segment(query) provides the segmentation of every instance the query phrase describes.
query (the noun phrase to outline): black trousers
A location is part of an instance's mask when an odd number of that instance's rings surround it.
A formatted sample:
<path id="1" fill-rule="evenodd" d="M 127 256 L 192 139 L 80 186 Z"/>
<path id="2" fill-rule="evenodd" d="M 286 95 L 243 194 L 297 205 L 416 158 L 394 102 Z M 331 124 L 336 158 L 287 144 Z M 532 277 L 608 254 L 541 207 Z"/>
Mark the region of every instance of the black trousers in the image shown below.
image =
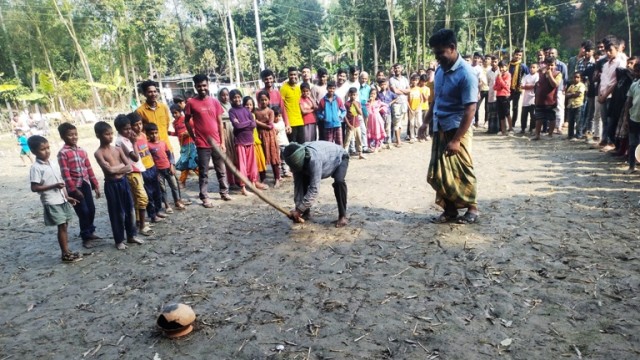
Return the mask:
<path id="1" fill-rule="evenodd" d="M 345 180 L 346 174 L 348 169 L 349 161 L 349 155 L 344 156 L 340 165 L 334 172 L 332 176 L 334 180 L 333 186 L 338 208 L 339 218 L 346 216 L 347 206 L 347 186 Z"/>
<path id="2" fill-rule="evenodd" d="M 485 106 L 484 121 L 486 124 L 488 117 L 488 109 L 487 105 L 488 91 L 480 91 L 480 95 L 476 108 L 474 123 L 476 125 L 478 125 L 479 119 L 479 112 L 480 106 L 484 100 L 485 102 Z"/>
<path id="3" fill-rule="evenodd" d="M 515 125 L 518 119 L 518 110 L 519 102 L 521 94 L 519 91 L 511 89 L 511 98 L 512 116 L 512 120 L 511 127 L 515 127 Z"/>

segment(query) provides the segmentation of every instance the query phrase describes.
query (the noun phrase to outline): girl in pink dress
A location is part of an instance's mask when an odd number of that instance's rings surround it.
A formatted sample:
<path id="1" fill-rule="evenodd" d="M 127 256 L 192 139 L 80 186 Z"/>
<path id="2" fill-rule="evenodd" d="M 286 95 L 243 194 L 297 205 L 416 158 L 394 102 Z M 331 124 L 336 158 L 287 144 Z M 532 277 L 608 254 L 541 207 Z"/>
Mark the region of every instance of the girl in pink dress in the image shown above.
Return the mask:
<path id="1" fill-rule="evenodd" d="M 375 88 L 371 88 L 368 102 L 366 104 L 368 114 L 367 125 L 367 136 L 370 148 L 375 152 L 379 151 L 386 136 L 384 121 L 384 117 L 389 110 L 388 106 L 383 102 L 377 99 L 378 93 Z"/>

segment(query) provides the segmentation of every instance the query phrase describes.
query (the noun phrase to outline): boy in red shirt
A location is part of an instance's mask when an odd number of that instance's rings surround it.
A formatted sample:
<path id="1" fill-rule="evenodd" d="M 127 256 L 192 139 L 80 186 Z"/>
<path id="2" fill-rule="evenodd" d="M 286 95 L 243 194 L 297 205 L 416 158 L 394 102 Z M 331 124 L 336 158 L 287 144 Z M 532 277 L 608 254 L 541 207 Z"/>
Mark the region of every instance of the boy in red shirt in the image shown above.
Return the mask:
<path id="1" fill-rule="evenodd" d="M 157 169 L 159 181 L 167 181 L 170 187 L 176 210 L 184 210 L 185 207 L 181 200 L 178 186 L 175 175 L 175 168 L 173 164 L 174 161 L 173 156 L 166 143 L 159 139 L 158 126 L 153 123 L 147 123 L 144 128 L 147 135 L 149 148 Z M 163 195 L 165 205 L 167 196 L 165 192 Z M 167 210 L 170 209 L 167 205 Z"/>

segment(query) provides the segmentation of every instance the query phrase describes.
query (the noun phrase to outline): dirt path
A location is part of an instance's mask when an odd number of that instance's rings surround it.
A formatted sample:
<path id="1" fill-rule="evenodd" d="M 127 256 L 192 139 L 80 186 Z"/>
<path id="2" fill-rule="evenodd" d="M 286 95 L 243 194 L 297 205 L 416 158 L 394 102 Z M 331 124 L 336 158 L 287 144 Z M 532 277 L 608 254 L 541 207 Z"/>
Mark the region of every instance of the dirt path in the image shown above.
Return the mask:
<path id="1" fill-rule="evenodd" d="M 17 156 L 6 156 L 0 167 L 4 175 L 0 184 L 0 274 L 0 359 L 42 358 L 47 359 L 87 358 L 168 359 L 380 359 L 512 359 L 636 359 L 639 355 L 638 207 L 639 177 L 623 175 L 619 163 L 583 145 L 554 139 L 535 143 L 516 137 L 507 139 L 477 134 L 473 150 L 479 184 L 480 223 L 472 226 L 435 225 L 427 221 L 439 211 L 433 204 L 434 194 L 424 181 L 430 149 L 426 143 L 410 145 L 351 162 L 348 176 L 351 225 L 341 230 L 331 226 L 337 215 L 330 180 L 322 183 L 320 204 L 314 209 L 314 221 L 297 226 L 256 199 L 235 195 L 232 203 L 215 202 L 214 210 L 193 205 L 185 212 L 172 215 L 168 223 L 155 225 L 156 237 L 148 238 L 147 244 L 118 253 L 109 238 L 78 264 L 60 264 L 53 229 L 42 226 L 42 212 L 38 197 L 28 191 L 27 168 L 20 167 Z M 194 333 L 180 340 L 166 340 L 155 327 L 155 319 L 163 303 L 182 302 L 192 305 L 198 316 Z M 110 237 L 105 201 L 98 200 L 97 225 L 101 236 Z M 267 193 L 286 207 L 291 206 L 292 184 Z M 92 152 L 98 145 L 86 128 L 80 144 Z M 76 221 L 72 225 L 72 248 L 80 247 Z M 188 194 L 196 197 L 197 179 L 188 180 Z M 274 350 L 278 344 L 285 345 L 281 353 Z"/>

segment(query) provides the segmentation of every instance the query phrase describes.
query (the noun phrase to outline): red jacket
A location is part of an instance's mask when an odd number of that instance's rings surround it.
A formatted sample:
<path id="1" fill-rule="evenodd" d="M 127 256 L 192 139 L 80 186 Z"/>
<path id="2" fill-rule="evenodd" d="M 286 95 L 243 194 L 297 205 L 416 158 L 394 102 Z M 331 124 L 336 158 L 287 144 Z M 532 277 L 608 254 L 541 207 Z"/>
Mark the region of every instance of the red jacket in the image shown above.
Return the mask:
<path id="1" fill-rule="evenodd" d="M 494 86 L 494 90 L 496 91 L 496 96 L 504 96 L 509 97 L 510 95 L 511 77 L 510 73 L 508 71 L 499 74 L 496 78 Z"/>

